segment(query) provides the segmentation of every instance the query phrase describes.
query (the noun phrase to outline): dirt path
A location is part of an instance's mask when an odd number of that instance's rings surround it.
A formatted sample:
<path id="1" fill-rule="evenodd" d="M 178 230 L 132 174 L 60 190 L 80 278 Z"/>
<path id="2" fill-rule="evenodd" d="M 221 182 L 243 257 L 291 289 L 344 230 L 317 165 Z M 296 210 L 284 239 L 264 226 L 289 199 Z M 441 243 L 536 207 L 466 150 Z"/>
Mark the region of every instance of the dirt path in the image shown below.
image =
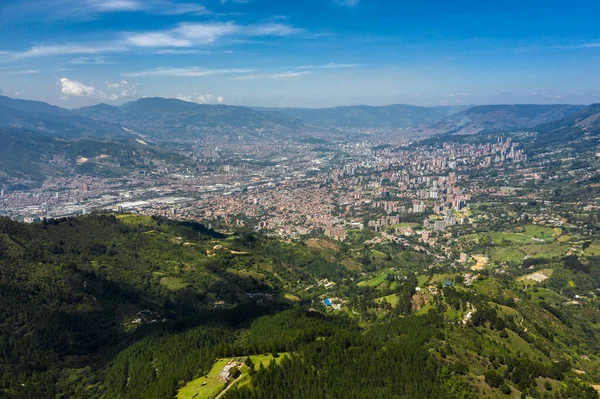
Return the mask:
<path id="1" fill-rule="evenodd" d="M 241 380 L 241 374 L 239 377 L 234 380 L 223 390 L 213 399 L 219 399 L 232 387 L 238 382 Z"/>

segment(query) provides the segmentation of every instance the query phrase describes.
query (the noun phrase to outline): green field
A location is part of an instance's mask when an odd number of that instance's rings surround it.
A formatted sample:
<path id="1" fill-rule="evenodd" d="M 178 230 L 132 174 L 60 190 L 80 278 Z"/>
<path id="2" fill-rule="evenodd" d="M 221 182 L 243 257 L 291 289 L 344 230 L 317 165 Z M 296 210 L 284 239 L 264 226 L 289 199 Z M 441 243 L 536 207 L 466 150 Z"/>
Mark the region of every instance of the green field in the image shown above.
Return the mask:
<path id="1" fill-rule="evenodd" d="M 137 225 L 141 224 L 148 225 L 154 225 L 155 223 L 150 216 L 141 215 L 135 214 L 118 214 L 120 215 L 116 215 L 117 219 L 118 219 L 124 223 L 128 224 Z"/>
<path id="2" fill-rule="evenodd" d="M 398 304 L 399 300 L 398 296 L 396 294 L 392 294 L 384 297 L 381 297 L 374 300 L 378 303 L 382 303 L 384 299 L 393 306 L 395 307 Z"/>
<path id="3" fill-rule="evenodd" d="M 549 289 L 543 288 L 536 288 L 535 290 L 531 290 L 527 291 L 531 294 L 533 300 L 538 303 L 543 300 L 550 304 L 555 305 L 560 304 L 567 301 L 568 299 L 553 291 Z"/>
<path id="4" fill-rule="evenodd" d="M 222 391 L 226 384 L 217 378 L 222 369 L 232 359 L 229 358 L 217 360 L 207 375 L 190 382 L 178 391 L 177 399 L 211 399 L 215 397 Z M 272 354 L 264 355 L 254 355 L 250 357 L 257 371 L 261 364 L 266 368 L 274 359 L 278 364 L 288 353 L 281 353 L 277 359 Z M 231 383 L 241 386 L 251 382 L 247 367 L 243 366 L 240 370 L 241 374 L 239 378 Z M 240 358 L 246 359 L 245 355 Z M 202 385 L 205 381 L 207 385 Z"/>
<path id="5" fill-rule="evenodd" d="M 421 287 L 422 287 L 428 282 L 429 278 L 429 276 L 425 275 L 421 275 L 417 277 L 418 286 Z"/>
<path id="6" fill-rule="evenodd" d="M 222 369 L 231 359 L 219 359 L 213 366 L 207 375 L 199 378 L 187 384 L 187 385 L 180 389 L 177 395 L 177 399 L 208 399 L 214 397 L 222 390 L 225 385 L 225 382 L 221 381 L 217 378 Z M 201 385 L 205 383 L 207 385 Z"/>
<path id="7" fill-rule="evenodd" d="M 519 247 L 494 247 L 489 250 L 489 257 L 492 262 L 521 262 L 525 258 L 525 254 L 521 251 Z"/>
<path id="8" fill-rule="evenodd" d="M 489 257 L 492 262 L 522 262 L 526 257 L 533 258 L 542 258 L 547 259 L 555 257 L 565 256 L 571 247 L 570 244 L 557 241 L 545 244 L 542 243 L 517 246 L 503 247 L 494 247 L 489 250 Z"/>
<path id="9" fill-rule="evenodd" d="M 554 228 L 541 226 L 537 225 L 526 225 L 525 228 L 525 234 L 530 237 L 533 237 L 541 239 L 551 239 L 555 237 L 555 233 Z"/>
<path id="10" fill-rule="evenodd" d="M 430 282 L 430 284 L 436 285 L 435 284 L 441 283 L 446 280 L 449 280 L 454 281 L 457 275 L 456 273 L 452 274 L 434 274 Z"/>
<path id="11" fill-rule="evenodd" d="M 387 274 L 387 272 L 383 272 L 376 275 L 376 276 L 364 281 L 359 282 L 357 285 L 360 286 L 366 286 L 375 287 L 379 285 L 385 281 Z"/>
<path id="12" fill-rule="evenodd" d="M 521 248 L 524 253 L 530 257 L 543 258 L 551 258 L 561 256 L 565 256 L 571 247 L 571 245 L 558 242 L 555 242 L 550 244 L 538 244 L 522 246 Z"/>
<path id="13" fill-rule="evenodd" d="M 170 277 L 162 277 L 160 280 L 160 284 L 171 290 L 179 290 L 187 287 L 188 285 L 182 278 Z"/>
<path id="14" fill-rule="evenodd" d="M 596 242 L 592 244 L 585 250 L 585 255 L 588 256 L 600 256 L 600 243 Z"/>
<path id="15" fill-rule="evenodd" d="M 495 245 L 516 244 L 529 244 L 537 242 L 533 238 L 528 236 L 521 233 L 499 232 L 487 233 L 487 236 L 492 240 Z"/>

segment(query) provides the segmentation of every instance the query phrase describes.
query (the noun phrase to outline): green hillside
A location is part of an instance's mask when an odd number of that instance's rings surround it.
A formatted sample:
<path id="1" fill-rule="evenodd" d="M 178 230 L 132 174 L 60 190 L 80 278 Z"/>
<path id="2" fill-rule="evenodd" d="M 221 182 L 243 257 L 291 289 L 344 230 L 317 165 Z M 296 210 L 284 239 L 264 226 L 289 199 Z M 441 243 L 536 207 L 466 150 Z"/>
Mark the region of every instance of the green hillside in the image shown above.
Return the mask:
<path id="1" fill-rule="evenodd" d="M 50 137 L 41 133 L 20 129 L 6 129 L 0 128 L 0 184 L 16 179 L 23 179 L 39 183 L 51 177 L 64 176 L 74 173 L 99 177 L 119 177 L 143 170 L 151 171 L 162 165 L 186 165 L 187 160 L 180 155 L 167 152 L 153 145 L 148 144 L 142 141 L 128 140 L 67 139 Z"/>
<path id="2" fill-rule="evenodd" d="M 468 283 L 461 274 L 435 269 L 428 275 L 419 274 L 428 258 L 401 247 L 362 249 L 360 256 L 347 249 L 353 242 L 330 246 L 325 240 L 289 243 L 240 230 L 227 237 L 197 224 L 127 214 L 118 216 L 94 215 L 28 226 L 0 218 L 0 352 L 0 396 L 10 398 L 172 398 L 178 395 L 222 392 L 222 398 L 572 398 L 598 398 L 592 386 L 600 382 L 600 311 L 590 292 L 600 279 L 600 259 L 594 256 L 595 242 L 587 246 L 588 256 L 552 258 L 536 271 L 551 277 L 532 281 L 529 270 L 497 274 L 486 271 Z M 245 359 L 239 379 L 219 383 L 214 375 L 230 359 Z M 546 229 L 525 228 L 523 236 L 554 238 Z M 362 271 L 344 267 L 345 262 L 362 260 Z M 507 241 L 505 245 L 528 245 L 526 239 Z M 321 299 L 326 297 L 340 308 L 326 307 Z M 325 288 L 323 281 L 335 281 L 334 287 Z M 587 299 L 571 301 L 575 292 Z"/>

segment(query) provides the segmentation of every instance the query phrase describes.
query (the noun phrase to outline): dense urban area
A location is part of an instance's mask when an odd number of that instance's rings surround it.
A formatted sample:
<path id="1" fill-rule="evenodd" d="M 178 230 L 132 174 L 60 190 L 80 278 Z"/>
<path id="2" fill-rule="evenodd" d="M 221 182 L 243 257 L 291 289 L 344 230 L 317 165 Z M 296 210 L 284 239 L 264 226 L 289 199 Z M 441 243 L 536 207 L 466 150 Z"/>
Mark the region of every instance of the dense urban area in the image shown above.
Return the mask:
<path id="1" fill-rule="evenodd" d="M 41 134 L 15 111 L 12 125 L 1 128 L 0 197 L 1 330 L 0 397 L 183 398 L 365 398 L 438 398 L 597 398 L 600 387 L 599 325 L 600 243 L 600 161 L 598 105 L 586 106 L 505 106 L 446 109 L 438 121 L 391 127 L 342 127 L 286 122 L 282 126 L 257 128 L 207 127 L 200 138 L 189 137 L 199 127 L 195 124 L 165 133 L 115 107 L 111 112 L 126 121 L 108 136 L 65 137 L 47 121 Z M 212 109 L 175 100 L 146 98 L 128 106 L 168 119 L 172 108 L 195 115 Z M 99 115 L 94 108 L 67 112 L 89 115 L 88 127 L 95 130 L 107 111 L 104 105 Z M 515 122 L 514 108 L 543 124 Z M 28 104 L 3 97 L 8 109 L 21 109 Z"/>

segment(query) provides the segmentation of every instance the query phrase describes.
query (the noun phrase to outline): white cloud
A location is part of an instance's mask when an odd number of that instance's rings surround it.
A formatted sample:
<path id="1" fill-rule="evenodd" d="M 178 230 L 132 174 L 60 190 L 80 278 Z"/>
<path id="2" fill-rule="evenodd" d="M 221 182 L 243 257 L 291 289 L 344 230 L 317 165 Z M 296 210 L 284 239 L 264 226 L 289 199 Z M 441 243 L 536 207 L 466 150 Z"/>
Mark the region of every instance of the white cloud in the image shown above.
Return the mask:
<path id="1" fill-rule="evenodd" d="M 263 74 L 252 74 L 232 77 L 228 80 L 250 80 L 269 79 L 276 80 L 297 78 L 311 73 L 307 71 L 301 72 L 287 72 L 283 73 Z"/>
<path id="2" fill-rule="evenodd" d="M 59 82 L 61 86 L 61 91 L 67 98 L 70 96 L 80 96 L 93 97 L 104 100 L 115 101 L 122 98 L 133 97 L 137 95 L 138 84 L 132 84 L 125 80 L 122 80 L 118 82 L 105 82 L 108 91 L 102 91 L 98 90 L 92 85 L 87 85 L 84 83 L 68 79 L 69 78 L 61 78 Z"/>
<path id="3" fill-rule="evenodd" d="M 202 50 L 186 49 L 159 49 L 154 51 L 154 54 L 163 55 L 176 55 L 195 54 L 206 54 L 209 52 L 207 51 Z"/>
<path id="4" fill-rule="evenodd" d="M 192 42 L 186 39 L 177 37 L 169 34 L 156 32 L 154 33 L 131 34 L 125 39 L 132 45 L 140 47 L 192 47 Z"/>
<path id="5" fill-rule="evenodd" d="M 113 52 L 122 51 L 126 50 L 123 46 L 112 43 L 107 44 L 96 45 L 90 44 L 85 45 L 79 44 L 40 45 L 37 45 L 25 51 L 16 53 L 12 53 L 12 59 L 23 59 L 36 57 L 68 55 L 85 54 L 95 54 L 107 52 Z"/>
<path id="6" fill-rule="evenodd" d="M 17 60 L 38 57 L 45 57 L 71 55 L 95 55 L 130 51 L 136 48 L 150 48 L 162 51 L 176 49 L 188 50 L 194 47 L 211 45 L 226 38 L 239 39 L 245 37 L 260 37 L 267 36 L 271 37 L 297 35 L 305 31 L 290 25 L 277 23 L 272 24 L 239 25 L 234 22 L 225 22 L 223 23 L 181 23 L 172 29 L 144 32 L 122 32 L 115 40 L 102 42 L 50 44 L 37 44 L 27 50 L 19 52 L 4 52 L 9 60 Z M 73 63 L 104 63 L 104 58 L 82 57 L 73 61 Z"/>
<path id="7" fill-rule="evenodd" d="M 539 92 L 533 92 L 532 91 L 531 96 L 548 98 L 557 100 L 560 99 L 564 98 L 565 95 L 563 93 L 555 91 L 556 90 L 543 90 Z"/>
<path id="8" fill-rule="evenodd" d="M 244 28 L 245 34 L 249 36 L 288 36 L 305 32 L 303 29 L 295 28 L 289 25 L 278 23 L 270 23 L 272 24 L 267 24 L 251 25 Z"/>
<path id="9" fill-rule="evenodd" d="M 189 68 L 160 68 L 153 70 L 140 71 L 136 72 L 124 73 L 123 76 L 132 77 L 199 77 L 211 75 L 225 74 L 248 73 L 252 72 L 252 70 L 244 69 L 207 69 L 195 67 Z"/>
<path id="10" fill-rule="evenodd" d="M 141 10 L 145 8 L 144 3 L 139 1 L 131 0 L 88 0 L 87 2 L 89 6 L 94 8 L 99 11 L 104 12 L 134 11 Z"/>
<path id="11" fill-rule="evenodd" d="M 320 65 L 314 65 L 300 66 L 295 69 L 299 69 L 304 70 L 325 69 L 341 69 L 358 67 L 360 65 L 358 64 L 352 64 L 332 63 L 328 63 L 330 64 Z"/>
<path id="12" fill-rule="evenodd" d="M 200 94 L 194 93 L 191 95 L 183 95 L 178 93 L 176 98 L 184 101 L 197 103 L 200 104 L 224 104 L 225 100 L 224 96 L 216 96 L 212 94 Z"/>
<path id="13" fill-rule="evenodd" d="M 457 93 L 450 93 L 445 96 L 449 97 L 469 97 L 470 95 L 469 93 L 459 92 Z"/>
<path id="14" fill-rule="evenodd" d="M 143 47 L 187 47 L 211 45 L 226 37 L 257 37 L 268 36 L 272 37 L 281 36 L 288 36 L 301 33 L 304 31 L 290 25 L 282 24 L 269 24 L 239 25 L 233 22 L 225 22 L 223 23 L 182 23 L 173 29 L 161 31 L 136 33 L 130 33 L 125 35 L 125 41 L 134 46 Z"/>
<path id="15" fill-rule="evenodd" d="M 41 17 L 50 21 L 67 19 L 72 20 L 88 20 L 96 18 L 100 15 L 112 13 L 128 13 L 141 12 L 160 15 L 202 15 L 212 13 L 204 6 L 193 2 L 183 3 L 178 0 L 50 0 L 5 0 L 4 11 L 6 15 L 17 15 L 21 18 L 37 19 Z"/>
<path id="16" fill-rule="evenodd" d="M 7 71 L 0 71 L 0 74 L 15 75 L 27 75 L 36 74 L 40 72 L 39 70 L 31 69 L 23 69 L 25 70 Z"/>
<path id="17" fill-rule="evenodd" d="M 96 96 L 96 91 L 93 86 L 88 86 L 83 83 L 77 81 L 73 81 L 66 78 L 62 78 L 59 80 L 61 87 L 61 92 L 68 96 Z"/>
<path id="18" fill-rule="evenodd" d="M 39 70 L 31 69 L 27 69 L 29 70 L 20 70 L 13 73 L 19 75 L 24 75 L 35 74 L 39 73 Z"/>
<path id="19" fill-rule="evenodd" d="M 185 14 L 200 15 L 210 14 L 211 12 L 204 6 L 199 4 L 189 3 L 182 3 L 180 4 L 172 4 L 164 9 L 162 14 L 167 15 L 181 15 Z"/>
<path id="20" fill-rule="evenodd" d="M 227 23 L 181 23 L 173 32 L 176 34 L 200 44 L 212 44 L 221 37 L 235 33 L 241 28 L 231 21 Z"/>
<path id="21" fill-rule="evenodd" d="M 135 97 L 136 95 L 137 97 L 139 84 L 137 83 L 134 84 L 130 83 L 126 80 L 121 80 L 119 83 L 119 87 L 115 87 L 115 83 L 112 84 L 113 88 L 118 88 L 119 90 L 118 95 L 122 98 L 131 97 Z"/>
<path id="22" fill-rule="evenodd" d="M 92 56 L 88 57 L 81 57 L 75 58 L 68 62 L 71 64 L 79 64 L 83 65 L 90 64 L 113 64 L 114 62 L 109 61 L 106 57 L 102 56 Z"/>

